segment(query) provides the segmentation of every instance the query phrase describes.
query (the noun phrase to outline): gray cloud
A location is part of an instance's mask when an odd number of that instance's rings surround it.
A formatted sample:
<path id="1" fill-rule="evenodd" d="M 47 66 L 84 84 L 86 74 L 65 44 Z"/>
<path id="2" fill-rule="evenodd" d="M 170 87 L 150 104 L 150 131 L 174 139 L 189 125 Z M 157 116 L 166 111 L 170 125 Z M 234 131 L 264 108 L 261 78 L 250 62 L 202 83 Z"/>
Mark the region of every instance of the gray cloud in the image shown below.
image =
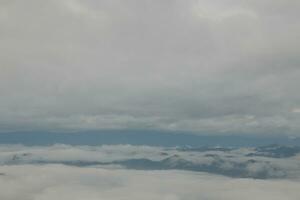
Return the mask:
<path id="1" fill-rule="evenodd" d="M 2 1 L 0 8 L 0 95 L 0 126 L 2 131 L 21 130 L 52 130 L 56 131 L 114 129 L 155 129 L 192 131 L 196 133 L 214 132 L 219 134 L 238 133 L 254 133 L 299 135 L 299 119 L 300 98 L 298 90 L 300 71 L 298 65 L 300 27 L 298 21 L 299 2 L 293 1 L 238 1 L 234 0 L 218 1 L 199 0 L 154 2 L 150 1 L 106 1 L 54 0 L 46 2 L 31 0 L 26 2 L 14 1 Z"/>

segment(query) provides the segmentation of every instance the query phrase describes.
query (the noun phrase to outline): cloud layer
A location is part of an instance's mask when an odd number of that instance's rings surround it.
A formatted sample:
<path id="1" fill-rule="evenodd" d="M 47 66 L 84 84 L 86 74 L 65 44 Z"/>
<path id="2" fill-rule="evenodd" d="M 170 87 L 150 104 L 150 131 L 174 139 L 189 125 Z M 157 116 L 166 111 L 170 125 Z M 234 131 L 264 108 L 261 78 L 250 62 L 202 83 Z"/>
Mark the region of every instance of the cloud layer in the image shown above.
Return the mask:
<path id="1" fill-rule="evenodd" d="M 199 134 L 210 132 L 221 134 L 236 133 L 251 133 L 299 135 L 300 125 L 299 105 L 300 99 L 298 89 L 300 72 L 299 67 L 299 42 L 300 26 L 298 22 L 300 5 L 299 1 L 267 0 L 239 1 L 235 0 L 141 1 L 136 0 L 120 1 L 106 1 L 54 0 L 43 2 L 36 0 L 27 1 L 1 1 L 0 6 L 0 92 L 0 131 L 30 130 L 71 131 L 109 129 L 148 129 L 192 131 Z"/>
<path id="2" fill-rule="evenodd" d="M 82 168 L 70 167 L 59 165 L 36 166 L 30 165 L 24 165 L 20 166 L 1 166 L 0 171 L 6 174 L 0 176 L 0 198 L 7 200 L 51 200 L 55 199 L 74 200 L 79 200 L 83 199 L 96 200 L 102 199 L 109 200 L 136 200 L 140 199 L 151 200 L 196 200 L 200 199 L 209 200 L 237 200 L 242 198 L 246 200 L 260 199 L 269 200 L 280 200 L 284 199 L 295 200 L 299 200 L 299 191 L 300 185 L 298 181 L 268 181 L 245 179 L 234 179 L 200 173 L 196 173 L 173 171 L 154 171 L 114 170 L 91 168 Z"/>
<path id="3" fill-rule="evenodd" d="M 0 148 L 0 166 L 11 166 L 27 164 L 47 165 L 48 164 L 62 164 L 72 166 L 84 167 L 121 168 L 145 170 L 181 170 L 201 172 L 205 172 L 239 178 L 275 179 L 295 179 L 300 178 L 300 147 L 270 146 L 255 148 L 240 148 L 236 149 L 215 147 L 213 148 L 172 148 L 124 145 L 93 146 L 80 146 L 58 145 L 43 147 L 36 146 L 30 147 L 11 145 L 2 145 Z"/>

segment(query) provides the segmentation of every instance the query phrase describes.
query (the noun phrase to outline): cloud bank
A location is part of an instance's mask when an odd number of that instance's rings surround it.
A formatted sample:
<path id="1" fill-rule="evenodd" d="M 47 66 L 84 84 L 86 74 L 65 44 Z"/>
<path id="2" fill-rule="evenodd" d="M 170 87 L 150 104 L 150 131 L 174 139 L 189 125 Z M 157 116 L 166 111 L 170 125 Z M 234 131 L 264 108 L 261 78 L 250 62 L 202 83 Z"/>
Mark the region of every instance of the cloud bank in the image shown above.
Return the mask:
<path id="1" fill-rule="evenodd" d="M 299 67 L 299 42 L 300 26 L 298 22 L 300 5 L 299 1 L 271 0 L 239 1 L 235 0 L 141 1 L 136 0 L 120 1 L 106 1 L 54 0 L 43 2 L 37 0 L 19 1 L 5 1 L 0 2 L 0 123 L 1 131 L 31 130 L 72 131 L 110 129 L 152 129 L 176 131 L 180 130 L 189 131 L 199 134 L 210 132 L 221 134 L 243 133 L 252 134 L 285 134 L 299 136 L 300 125 L 300 98 L 298 90 L 300 72 Z"/>
<path id="2" fill-rule="evenodd" d="M 246 200 L 258 199 L 271 200 L 280 200 L 284 199 L 295 200 L 299 200 L 299 191 L 300 185 L 298 181 L 282 180 L 274 181 L 243 179 L 234 179 L 200 173 L 195 173 L 175 171 L 150 171 L 120 170 L 89 168 L 80 168 L 57 165 L 38 166 L 30 165 L 23 165 L 21 166 L 1 166 L 0 169 L 5 175 L 0 176 L 0 198 L 7 200 L 51 200 L 55 199 L 74 200 L 79 200 L 83 199 L 96 200 L 102 199 L 111 200 L 136 200 L 140 199 L 151 200 L 196 200 L 200 199 L 209 200 L 237 200 L 242 198 Z"/>
<path id="3" fill-rule="evenodd" d="M 181 147 L 171 148 L 143 146 L 120 145 L 88 146 L 80 146 L 58 145 L 43 147 L 36 146 L 30 147 L 11 145 L 0 145 L 0 166 L 12 166 L 28 164 L 37 165 L 58 164 L 62 164 L 70 166 L 85 167 L 116 168 L 146 170 L 179 170 L 200 172 L 204 172 L 238 178 L 275 179 L 296 179 L 300 178 L 300 147 L 273 146 L 269 146 L 254 148 L 233 148 L 207 147 L 197 148 Z"/>

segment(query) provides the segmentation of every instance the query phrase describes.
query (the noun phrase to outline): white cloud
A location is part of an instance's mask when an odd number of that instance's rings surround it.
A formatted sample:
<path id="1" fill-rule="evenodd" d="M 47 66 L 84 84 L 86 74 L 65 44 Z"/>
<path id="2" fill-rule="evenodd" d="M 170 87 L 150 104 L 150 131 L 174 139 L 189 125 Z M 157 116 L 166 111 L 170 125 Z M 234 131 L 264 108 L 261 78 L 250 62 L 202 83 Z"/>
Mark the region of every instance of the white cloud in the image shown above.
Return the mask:
<path id="1" fill-rule="evenodd" d="M 273 152 L 262 151 L 258 151 L 252 148 L 233 149 L 229 151 L 222 151 L 217 149 L 183 150 L 175 148 L 154 147 L 146 146 L 118 145 L 90 146 L 73 146 L 67 145 L 37 146 L 29 147 L 18 145 L 0 145 L 0 165 L 12 165 L 10 166 L 25 164 L 51 164 L 56 163 L 79 166 L 98 166 L 104 168 L 115 168 L 148 169 L 152 170 L 161 169 L 180 169 L 184 170 L 208 172 L 215 174 L 220 174 L 235 177 L 248 177 L 264 179 L 280 178 L 285 179 L 294 178 L 292 179 L 300 178 L 300 164 L 299 155 L 296 150 L 294 156 L 293 149 L 278 149 Z M 287 152 L 291 154 L 283 155 Z"/>
<path id="2" fill-rule="evenodd" d="M 199 199 L 214 200 L 233 200 L 242 198 L 246 200 L 258 199 L 271 200 L 280 200 L 285 199 L 294 200 L 298 200 L 299 196 L 299 189 L 300 185 L 298 181 L 282 180 L 271 180 L 267 181 L 246 179 L 234 179 L 200 173 L 194 173 L 178 171 L 146 171 L 124 170 L 114 170 L 91 168 L 80 168 L 57 165 L 38 166 L 30 165 L 22 165 L 18 166 L 1 166 L 0 171 L 5 173 L 5 176 L 0 176 L 0 198 L 7 200 L 51 200 L 55 199 L 74 200 L 84 199 L 95 200 L 103 199 L 110 200 L 133 200 L 137 199 L 154 200 L 195 200 Z"/>

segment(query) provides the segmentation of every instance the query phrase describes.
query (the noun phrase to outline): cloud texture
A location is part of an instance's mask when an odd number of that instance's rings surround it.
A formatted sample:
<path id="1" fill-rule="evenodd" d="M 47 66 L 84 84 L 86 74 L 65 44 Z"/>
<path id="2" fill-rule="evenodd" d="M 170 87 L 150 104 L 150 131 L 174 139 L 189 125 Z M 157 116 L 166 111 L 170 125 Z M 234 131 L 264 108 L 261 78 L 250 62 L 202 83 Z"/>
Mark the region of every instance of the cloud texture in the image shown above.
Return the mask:
<path id="1" fill-rule="evenodd" d="M 273 0 L 263 0 L 241 1 L 234 0 L 142 1 L 135 0 L 121 1 L 106 1 L 54 0 L 43 2 L 37 0 L 19 1 L 0 1 L 0 123 L 1 131 L 30 130 L 69 131 L 112 129 L 141 129 L 178 130 L 191 131 L 200 134 L 210 132 L 221 134 L 235 133 L 278 134 L 299 135 L 300 125 L 299 105 L 300 99 L 298 89 L 300 72 L 299 67 L 299 44 L 300 26 L 298 21 L 300 5 L 299 1 Z"/>
<path id="2" fill-rule="evenodd" d="M 51 200 L 55 199 L 74 200 L 79 200 L 83 199 L 96 200 L 102 199 L 109 200 L 136 200 L 140 199 L 149 200 L 196 200 L 200 199 L 209 200 L 237 200 L 242 198 L 246 200 L 260 199 L 269 200 L 280 200 L 284 199 L 295 200 L 299 200 L 299 190 L 300 186 L 299 182 L 287 180 L 268 181 L 245 179 L 234 179 L 200 173 L 194 173 L 174 171 L 154 171 L 114 170 L 91 168 L 82 168 L 70 167 L 59 165 L 36 166 L 30 165 L 24 165 L 20 166 L 1 166 L 0 170 L 6 174 L 0 176 L 0 198 L 7 200 Z"/>
<path id="3" fill-rule="evenodd" d="M 124 145 L 112 145 L 96 147 L 88 146 L 55 145 L 47 147 L 30 147 L 10 145 L 2 145 L 0 148 L 0 166 L 11 166 L 29 164 L 37 165 L 58 164 L 63 164 L 71 166 L 86 167 L 117 168 L 147 170 L 172 170 L 176 169 L 189 171 L 204 172 L 239 178 L 276 179 L 300 179 L 300 148 L 295 147 L 271 146 L 256 148 L 239 148 L 235 149 L 225 148 L 172 148 Z"/>
<path id="4" fill-rule="evenodd" d="M 102 146 L 77 146 L 59 145 L 38 147 L 38 146 L 27 147 L 18 145 L 0 145 L 0 200 L 52 200 L 56 199 L 71 200 L 80 200 L 84 199 L 93 200 L 186 200 L 237 200 L 241 199 L 250 200 L 256 199 L 271 200 L 280 200 L 284 199 L 299 200 L 300 178 L 299 150 L 296 154 L 286 154 L 282 157 L 276 157 L 278 148 L 283 152 L 287 153 L 282 146 L 272 146 L 256 148 L 227 149 L 218 147 L 202 148 L 170 148 L 126 145 Z M 193 164 L 197 166 L 206 166 L 216 171 L 204 171 L 188 168 Z M 233 178 L 225 175 L 226 170 L 240 172 L 244 172 Z M 167 168 L 153 168 L 153 162 Z M 260 177 L 255 175 L 263 175 L 264 171 L 268 173 L 266 177 Z"/>

